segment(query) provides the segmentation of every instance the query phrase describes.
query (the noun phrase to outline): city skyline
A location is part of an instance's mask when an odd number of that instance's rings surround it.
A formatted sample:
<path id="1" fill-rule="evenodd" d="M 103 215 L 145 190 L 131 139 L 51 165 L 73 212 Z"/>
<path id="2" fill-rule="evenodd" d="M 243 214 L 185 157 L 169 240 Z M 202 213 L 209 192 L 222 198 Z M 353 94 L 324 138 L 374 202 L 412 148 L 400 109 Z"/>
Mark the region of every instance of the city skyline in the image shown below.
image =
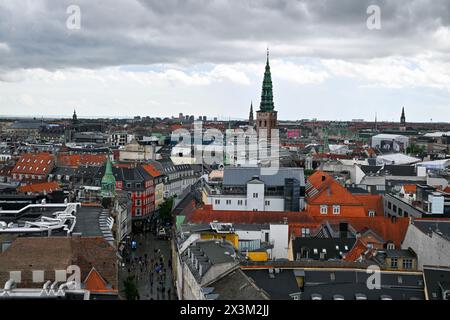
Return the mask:
<path id="1" fill-rule="evenodd" d="M 186 3 L 173 0 L 162 3 L 151 1 L 114 2 L 107 6 L 79 0 L 80 28 L 71 29 L 66 26 L 71 15 L 70 1 L 61 1 L 51 6 L 45 1 L 35 1 L 33 5 L 7 2 L 0 4 L 1 29 L 0 33 L 0 113 L 4 116 L 52 116 L 71 117 L 74 107 L 82 117 L 172 116 L 180 113 L 227 118 L 247 119 L 251 101 L 259 105 L 266 47 L 270 47 L 275 106 L 281 119 L 290 120 L 309 119 L 350 121 L 355 118 L 373 122 L 376 113 L 379 121 L 398 122 L 401 108 L 405 106 L 408 122 L 450 122 L 450 61 L 448 53 L 450 46 L 449 12 L 450 4 L 445 1 L 424 1 L 402 4 L 395 1 L 345 1 L 338 4 L 327 0 L 271 3 L 245 1 L 239 4 L 226 1 Z M 372 14 L 367 10 L 372 3 L 380 7 L 380 29 L 372 30 L 366 25 Z"/>

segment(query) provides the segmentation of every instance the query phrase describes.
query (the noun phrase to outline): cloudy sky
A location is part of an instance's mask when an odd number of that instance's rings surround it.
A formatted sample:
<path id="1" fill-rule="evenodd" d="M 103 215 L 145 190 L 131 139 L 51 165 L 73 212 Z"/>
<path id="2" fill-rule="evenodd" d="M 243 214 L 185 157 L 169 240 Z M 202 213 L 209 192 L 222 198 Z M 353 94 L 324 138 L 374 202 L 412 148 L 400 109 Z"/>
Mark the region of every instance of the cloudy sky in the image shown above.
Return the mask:
<path id="1" fill-rule="evenodd" d="M 310 118 L 344 120 L 359 119 L 373 120 L 376 112 L 379 120 L 398 121 L 403 105 L 409 121 L 450 121 L 450 0 L 444 0 L 196 0 L 0 0 L 0 115 L 41 116 L 70 116 L 75 107 L 79 117 L 102 116 L 170 116 L 178 113 L 237 118 L 247 118 L 251 100 L 256 108 L 259 103 L 267 46 L 270 50 L 276 109 L 281 119 L 301 119 Z M 374 15 L 366 11 L 370 5 L 378 5 L 381 11 L 381 29 L 369 29 L 367 23 Z M 70 5 L 77 5 L 81 11 L 80 29 L 73 29 L 73 11 L 67 10 Z"/>

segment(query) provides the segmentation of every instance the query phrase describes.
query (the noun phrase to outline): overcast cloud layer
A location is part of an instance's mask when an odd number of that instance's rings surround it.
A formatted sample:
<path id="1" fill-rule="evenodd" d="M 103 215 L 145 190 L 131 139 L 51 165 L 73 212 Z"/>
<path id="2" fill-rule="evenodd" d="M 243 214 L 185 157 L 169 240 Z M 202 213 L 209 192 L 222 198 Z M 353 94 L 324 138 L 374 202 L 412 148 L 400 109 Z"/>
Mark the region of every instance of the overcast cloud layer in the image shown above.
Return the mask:
<path id="1" fill-rule="evenodd" d="M 399 110 L 405 104 L 410 121 L 427 121 L 431 118 L 450 121 L 450 0 L 417 0 L 413 1 L 391 0 L 314 0 L 308 1 L 274 0 L 139 0 L 77 1 L 47 0 L 5 0 L 0 2 L 0 113 L 5 114 L 68 115 L 75 106 L 84 116 L 169 115 L 179 112 L 198 115 L 246 117 L 251 99 L 257 104 L 262 77 L 265 49 L 269 45 L 272 58 L 276 105 L 281 117 L 295 119 L 315 117 L 325 119 L 373 118 L 376 111 L 382 119 L 397 121 Z M 381 30 L 369 30 L 366 25 L 367 9 L 372 3 L 381 7 Z M 74 4 L 81 8 L 81 30 L 70 30 L 66 27 L 67 7 Z"/>

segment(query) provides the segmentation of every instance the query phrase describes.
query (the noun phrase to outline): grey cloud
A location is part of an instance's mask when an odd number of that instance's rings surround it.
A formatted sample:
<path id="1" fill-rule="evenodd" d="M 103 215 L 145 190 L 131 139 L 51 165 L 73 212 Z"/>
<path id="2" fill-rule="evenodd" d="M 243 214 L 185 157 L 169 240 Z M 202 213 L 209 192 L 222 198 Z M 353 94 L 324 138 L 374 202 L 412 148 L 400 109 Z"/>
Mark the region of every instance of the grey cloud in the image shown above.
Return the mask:
<path id="1" fill-rule="evenodd" d="M 448 53 L 438 44 L 432 41 L 432 34 L 441 26 L 450 26 L 450 2 L 446 0 L 415 0 L 411 1 L 387 0 L 297 0 L 238 0 L 113 0 L 107 1 L 77 0 L 37 0 L 33 1 L 15 0 L 5 0 L 0 3 L 0 43 L 6 44 L 10 50 L 0 50 L 0 69 L 35 68 L 56 69 L 70 67 L 96 68 L 100 67 L 131 64 L 183 64 L 261 61 L 264 45 L 269 45 L 277 57 L 312 57 L 357 60 L 395 55 L 413 56 L 425 50 L 435 51 L 437 57 L 448 60 Z M 378 4 L 382 10 L 382 31 L 369 31 L 366 27 L 366 9 L 371 4 Z M 82 14 L 82 28 L 78 31 L 71 31 L 66 28 L 66 8 L 72 4 L 80 5 Z"/>

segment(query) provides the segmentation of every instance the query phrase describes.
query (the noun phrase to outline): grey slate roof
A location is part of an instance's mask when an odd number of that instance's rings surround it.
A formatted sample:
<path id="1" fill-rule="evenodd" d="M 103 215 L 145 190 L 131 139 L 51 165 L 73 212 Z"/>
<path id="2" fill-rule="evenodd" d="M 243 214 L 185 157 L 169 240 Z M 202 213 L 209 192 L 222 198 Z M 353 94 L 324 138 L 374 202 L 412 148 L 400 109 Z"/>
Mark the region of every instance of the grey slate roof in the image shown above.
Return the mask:
<path id="1" fill-rule="evenodd" d="M 370 300 L 379 300 L 383 294 L 389 296 L 394 300 L 424 299 L 424 291 L 423 278 L 421 274 L 392 272 L 382 272 L 381 277 L 381 289 L 377 290 L 370 290 L 367 285 L 367 278 L 372 275 L 365 272 L 365 270 L 347 269 L 338 270 L 334 269 L 303 269 L 305 284 L 303 290 L 298 287 L 294 273 L 301 270 L 285 269 L 281 269 L 279 273 L 275 273 L 274 277 L 270 277 L 267 269 L 265 270 L 245 270 L 244 272 L 253 279 L 257 285 L 268 293 L 271 299 L 277 300 L 284 299 L 291 299 L 291 294 L 301 294 L 301 300 L 310 300 L 312 295 L 320 295 L 323 300 L 332 300 L 335 295 L 339 295 L 343 296 L 345 300 L 355 300 L 355 294 L 363 294 Z"/>
<path id="2" fill-rule="evenodd" d="M 300 185 L 303 186 L 305 185 L 305 180 L 304 175 L 303 168 L 290 168 L 284 167 L 278 168 L 277 174 L 273 175 L 263 175 L 264 171 L 261 171 L 261 168 L 255 167 L 225 167 L 224 170 L 223 186 L 240 186 L 244 185 L 254 177 L 257 176 L 268 186 L 284 186 L 286 178 L 295 178 L 300 181 Z"/>
<path id="3" fill-rule="evenodd" d="M 450 221 L 442 220 L 414 220 L 413 224 L 420 230 L 424 233 L 427 234 L 431 231 L 437 232 L 449 241 L 450 241 Z"/>
<path id="4" fill-rule="evenodd" d="M 443 300 L 443 295 L 446 291 L 450 291 L 450 267 L 440 267 L 424 266 L 423 270 L 425 283 L 429 301 L 430 300 Z"/>

